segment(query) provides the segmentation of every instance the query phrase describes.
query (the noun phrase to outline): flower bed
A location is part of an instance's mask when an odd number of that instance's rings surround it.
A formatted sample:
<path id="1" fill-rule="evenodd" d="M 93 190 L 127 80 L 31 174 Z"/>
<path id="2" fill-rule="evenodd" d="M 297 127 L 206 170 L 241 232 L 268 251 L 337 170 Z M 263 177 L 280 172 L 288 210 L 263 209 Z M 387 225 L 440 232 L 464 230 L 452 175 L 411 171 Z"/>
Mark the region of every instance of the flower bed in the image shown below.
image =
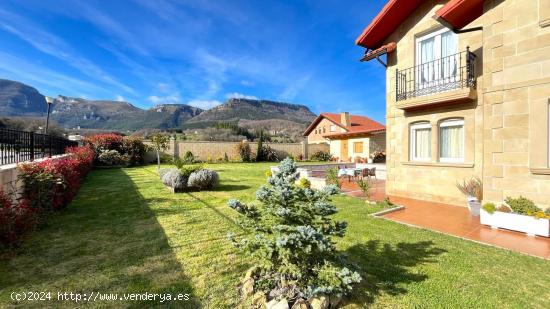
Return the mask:
<path id="1" fill-rule="evenodd" d="M 546 237 L 550 237 L 550 219 L 538 218 L 530 216 L 512 213 L 507 213 L 498 211 L 494 211 L 492 214 L 481 208 L 480 213 L 480 220 L 481 224 L 488 225 L 494 228 L 500 228 L 522 232 L 532 235 L 537 235 Z"/>
<path id="2" fill-rule="evenodd" d="M 527 233 L 529 235 L 537 235 L 546 237 L 550 237 L 550 208 L 544 212 L 529 199 L 520 196 L 519 198 L 506 198 L 505 203 L 498 207 L 492 203 L 485 204 L 480 211 L 480 223 L 495 228 L 500 228 Z"/>

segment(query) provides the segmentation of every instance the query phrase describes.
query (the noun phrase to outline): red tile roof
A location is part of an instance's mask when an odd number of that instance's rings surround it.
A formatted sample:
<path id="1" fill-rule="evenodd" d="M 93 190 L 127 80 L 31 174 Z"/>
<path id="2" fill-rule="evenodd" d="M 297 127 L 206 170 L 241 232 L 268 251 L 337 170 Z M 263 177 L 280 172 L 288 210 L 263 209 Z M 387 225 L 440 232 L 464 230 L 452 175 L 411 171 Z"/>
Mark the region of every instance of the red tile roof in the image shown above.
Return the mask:
<path id="1" fill-rule="evenodd" d="M 331 113 L 321 113 L 307 128 L 303 135 L 306 136 L 311 132 L 322 119 L 327 119 L 344 129 L 348 132 L 340 132 L 332 133 L 324 135 L 325 137 L 329 137 L 349 135 L 359 135 L 376 132 L 383 131 L 386 129 L 384 125 L 365 116 L 354 115 L 350 115 L 351 126 L 344 126 L 341 122 L 341 114 Z"/>
<path id="2" fill-rule="evenodd" d="M 460 29 L 479 17 L 483 14 L 483 0 L 451 0 L 441 8 L 437 10 L 435 14 L 438 20 L 443 20 L 446 24 L 450 25 L 454 29 Z"/>
<path id="3" fill-rule="evenodd" d="M 377 49 L 382 45 L 388 36 L 396 30 L 398 26 L 402 24 L 408 16 L 424 2 L 423 0 L 389 0 L 383 8 L 365 29 L 355 42 L 358 45 L 370 49 Z M 455 29 L 459 30 L 483 14 L 483 0 L 450 0 L 435 13 L 436 17 Z"/>
<path id="4" fill-rule="evenodd" d="M 364 30 L 360 36 L 356 40 L 355 44 L 371 49 L 377 49 L 389 35 L 396 30 L 399 25 L 424 1 L 422 0 L 389 0 L 378 14 Z"/>

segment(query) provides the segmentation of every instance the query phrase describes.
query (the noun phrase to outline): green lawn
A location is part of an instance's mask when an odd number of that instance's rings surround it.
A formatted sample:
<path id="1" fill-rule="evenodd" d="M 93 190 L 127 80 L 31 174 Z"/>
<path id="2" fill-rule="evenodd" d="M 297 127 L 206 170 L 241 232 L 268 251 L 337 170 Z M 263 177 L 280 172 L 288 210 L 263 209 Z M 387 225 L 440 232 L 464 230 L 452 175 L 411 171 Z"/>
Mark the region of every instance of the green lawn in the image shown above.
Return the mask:
<path id="1" fill-rule="evenodd" d="M 130 301 L 78 303 L 78 305 L 96 307 L 145 307 L 156 306 L 220 308 L 235 308 L 238 303 L 236 285 L 249 265 L 246 259 L 236 253 L 225 238 L 227 232 L 243 233 L 235 223 L 236 214 L 224 204 L 230 197 L 251 201 L 258 186 L 264 182 L 269 164 L 218 164 L 210 166 L 219 172 L 222 180 L 220 188 L 209 192 L 170 194 L 157 178 L 155 166 L 125 169 L 99 170 L 91 173 L 76 198 L 67 210 L 51 218 L 46 226 L 30 235 L 19 250 L 0 256 L 0 308 L 18 304 L 24 307 L 65 306 L 74 308 L 75 302 L 15 302 L 10 300 L 11 292 L 45 291 L 61 292 L 145 293 L 190 293 L 190 300 L 166 303 Z M 550 307 L 550 261 L 543 260 L 375 218 L 368 215 L 375 210 L 356 198 L 338 197 L 334 200 L 341 211 L 337 216 L 350 222 L 347 236 L 338 243 L 339 248 L 361 269 L 364 280 L 347 301 L 347 307 L 386 307 L 505 308 Z"/>

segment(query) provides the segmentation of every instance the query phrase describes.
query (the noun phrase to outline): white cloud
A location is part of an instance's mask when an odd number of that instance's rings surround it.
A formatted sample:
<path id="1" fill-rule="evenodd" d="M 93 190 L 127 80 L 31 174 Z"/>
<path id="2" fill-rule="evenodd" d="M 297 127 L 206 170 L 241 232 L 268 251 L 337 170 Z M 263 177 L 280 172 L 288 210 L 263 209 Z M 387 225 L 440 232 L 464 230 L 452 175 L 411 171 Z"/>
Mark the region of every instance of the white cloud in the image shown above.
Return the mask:
<path id="1" fill-rule="evenodd" d="M 153 95 L 148 97 L 148 100 L 153 103 L 155 104 L 168 103 L 176 103 L 181 102 L 181 98 L 179 94 L 171 94 L 173 95 L 159 96 Z"/>
<path id="2" fill-rule="evenodd" d="M 255 96 L 251 95 L 245 95 L 241 93 L 234 92 L 232 93 L 228 93 L 224 96 L 228 99 L 232 98 L 241 99 L 248 99 L 255 100 L 259 99 Z"/>
<path id="3" fill-rule="evenodd" d="M 125 98 L 124 97 L 120 95 L 116 95 L 115 100 L 121 102 L 125 102 Z"/>
<path id="4" fill-rule="evenodd" d="M 0 73 L 4 76 L 9 76 L 17 80 L 36 86 L 43 87 L 50 91 L 54 91 L 68 95 L 73 95 L 77 94 L 76 91 L 80 91 L 84 89 L 88 91 L 103 92 L 105 90 L 93 84 L 79 79 L 56 72 L 42 66 L 31 63 L 12 55 L 0 51 Z"/>
<path id="5" fill-rule="evenodd" d="M 2 20 L 0 23 L 0 27 L 22 39 L 35 48 L 40 51 L 51 56 L 55 57 L 64 61 L 69 65 L 77 69 L 87 76 L 94 78 L 117 87 L 129 93 L 135 93 L 132 88 L 120 82 L 105 72 L 91 61 L 83 57 L 74 54 L 69 44 L 55 35 L 43 30 L 41 27 L 26 19 L 20 16 L 4 10 L 0 9 L 0 16 Z"/>
<path id="6" fill-rule="evenodd" d="M 209 109 L 219 105 L 223 103 L 217 100 L 193 100 L 186 103 L 189 105 L 203 109 Z"/>
<path id="7" fill-rule="evenodd" d="M 248 80 L 241 80 L 240 83 L 241 84 L 245 86 L 253 86 L 254 84 L 254 83 Z"/>

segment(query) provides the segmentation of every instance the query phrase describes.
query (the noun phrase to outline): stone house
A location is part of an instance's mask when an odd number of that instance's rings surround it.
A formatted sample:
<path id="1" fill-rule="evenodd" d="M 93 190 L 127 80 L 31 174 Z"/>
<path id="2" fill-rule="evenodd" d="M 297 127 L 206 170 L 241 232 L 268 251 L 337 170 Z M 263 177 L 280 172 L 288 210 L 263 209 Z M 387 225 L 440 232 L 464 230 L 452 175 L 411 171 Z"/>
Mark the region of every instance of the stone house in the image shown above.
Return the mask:
<path id="1" fill-rule="evenodd" d="M 507 196 L 526 196 L 543 208 L 550 206 L 550 20 L 550 0 L 455 0 L 447 1 L 425 0 L 390 0 L 357 39 L 356 44 L 367 49 L 362 61 L 376 59 L 383 63 L 381 56 L 386 54 L 387 115 L 387 175 L 386 190 L 388 195 L 413 197 L 465 206 L 464 198 L 456 188 L 456 182 L 476 175 L 484 181 L 484 201 L 502 202 Z"/>
<path id="2" fill-rule="evenodd" d="M 372 153 L 376 151 L 380 151 L 385 152 L 385 126 L 365 116 L 350 115 L 347 111 L 339 114 L 329 113 L 321 113 L 307 128 L 303 134 L 307 139 L 307 144 L 316 144 L 325 143 L 330 146 L 330 152 L 333 157 L 340 161 L 347 162 L 362 160 L 367 160 Z"/>

